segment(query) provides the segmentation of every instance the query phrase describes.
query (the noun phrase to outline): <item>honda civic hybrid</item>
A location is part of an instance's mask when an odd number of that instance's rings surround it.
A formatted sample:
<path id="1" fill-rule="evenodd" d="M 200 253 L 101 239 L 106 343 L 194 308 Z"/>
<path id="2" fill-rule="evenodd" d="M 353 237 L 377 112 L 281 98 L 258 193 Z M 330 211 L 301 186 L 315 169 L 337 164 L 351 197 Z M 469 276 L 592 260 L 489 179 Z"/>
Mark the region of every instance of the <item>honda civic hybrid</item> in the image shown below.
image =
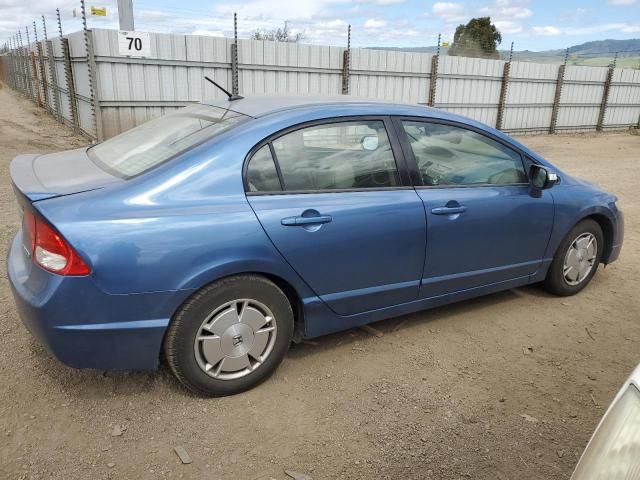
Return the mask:
<path id="1" fill-rule="evenodd" d="M 396 104 L 349 97 L 274 97 L 219 99 L 182 108 L 88 148 L 43 155 L 20 155 L 11 162 L 10 173 L 22 221 L 8 253 L 8 275 L 20 316 L 28 330 L 60 361 L 74 368 L 111 369 L 156 369 L 163 360 L 183 384 L 202 395 L 227 395 L 249 389 L 268 377 L 282 360 L 292 343 L 380 320 L 537 282 L 556 295 L 575 295 L 589 283 L 599 266 L 617 260 L 623 241 L 624 220 L 615 196 L 564 172 L 512 138 L 476 121 L 424 106 Z"/>

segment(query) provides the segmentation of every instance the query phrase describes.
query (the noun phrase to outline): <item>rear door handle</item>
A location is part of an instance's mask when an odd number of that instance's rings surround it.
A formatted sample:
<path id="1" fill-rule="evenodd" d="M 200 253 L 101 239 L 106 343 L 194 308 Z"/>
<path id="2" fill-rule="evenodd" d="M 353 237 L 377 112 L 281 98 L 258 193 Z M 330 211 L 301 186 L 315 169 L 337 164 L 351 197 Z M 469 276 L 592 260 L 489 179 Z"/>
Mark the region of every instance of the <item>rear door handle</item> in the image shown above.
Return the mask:
<path id="1" fill-rule="evenodd" d="M 459 214 L 464 212 L 468 209 L 464 206 L 460 205 L 459 206 L 445 207 L 436 207 L 431 210 L 432 214 L 437 215 L 446 215 Z"/>
<path id="2" fill-rule="evenodd" d="M 300 216 L 283 218 L 280 223 L 284 226 L 300 226 L 309 225 L 324 224 L 328 223 L 332 221 L 332 217 L 329 215 L 321 215 L 317 216 L 307 216 L 309 217 Z"/>

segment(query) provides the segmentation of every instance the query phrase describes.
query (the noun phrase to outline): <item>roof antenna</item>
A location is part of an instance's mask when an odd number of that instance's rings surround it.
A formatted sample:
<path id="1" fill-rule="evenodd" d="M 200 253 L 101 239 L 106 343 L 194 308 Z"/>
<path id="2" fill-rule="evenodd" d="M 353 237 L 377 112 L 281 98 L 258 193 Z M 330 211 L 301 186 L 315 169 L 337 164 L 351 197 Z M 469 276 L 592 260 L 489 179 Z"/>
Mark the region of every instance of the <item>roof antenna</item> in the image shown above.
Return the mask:
<path id="1" fill-rule="evenodd" d="M 231 101 L 242 99 L 245 98 L 239 95 L 235 95 L 231 93 L 224 88 L 213 80 L 207 76 L 204 76 L 204 78 L 215 86 L 228 96 L 228 100 Z"/>

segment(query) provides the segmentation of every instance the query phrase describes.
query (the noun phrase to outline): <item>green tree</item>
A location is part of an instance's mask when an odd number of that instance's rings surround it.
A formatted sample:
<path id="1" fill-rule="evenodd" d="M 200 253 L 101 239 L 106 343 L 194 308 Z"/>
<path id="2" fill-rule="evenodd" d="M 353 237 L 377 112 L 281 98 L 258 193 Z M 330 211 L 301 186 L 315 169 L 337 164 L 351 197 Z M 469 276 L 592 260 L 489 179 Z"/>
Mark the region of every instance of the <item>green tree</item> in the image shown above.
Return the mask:
<path id="1" fill-rule="evenodd" d="M 456 29 L 454 36 L 453 43 L 449 50 L 449 55 L 485 58 L 500 58 L 497 47 L 501 42 L 502 38 L 500 33 L 489 17 L 472 18 L 466 25 L 459 25 Z"/>

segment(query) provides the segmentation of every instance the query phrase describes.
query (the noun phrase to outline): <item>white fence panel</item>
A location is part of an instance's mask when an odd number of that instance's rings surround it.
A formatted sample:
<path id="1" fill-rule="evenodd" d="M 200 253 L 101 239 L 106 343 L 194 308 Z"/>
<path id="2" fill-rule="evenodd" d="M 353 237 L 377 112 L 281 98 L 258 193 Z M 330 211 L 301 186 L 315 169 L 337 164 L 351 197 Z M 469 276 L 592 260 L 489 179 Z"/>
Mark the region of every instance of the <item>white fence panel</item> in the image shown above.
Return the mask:
<path id="1" fill-rule="evenodd" d="M 561 105 L 558 115 L 557 129 L 571 131 L 594 127 L 597 123 L 608 69 L 603 67 L 566 66 L 565 77 L 560 100 Z"/>
<path id="2" fill-rule="evenodd" d="M 334 47 L 254 40 L 240 40 L 238 46 L 239 66 L 239 89 L 243 94 L 317 95 L 334 95 L 341 93 L 341 61 L 342 49 Z"/>
<path id="3" fill-rule="evenodd" d="M 510 75 L 505 105 L 503 127 L 504 131 L 526 131 L 531 132 L 548 130 L 550 125 L 559 66 L 521 62 L 512 62 L 510 69 Z"/>
<path id="4" fill-rule="evenodd" d="M 640 126 L 640 70 L 624 69 L 616 69 L 613 73 L 611 85 L 608 98 L 608 104 L 605 116 L 604 122 L 605 128 L 618 128 L 635 123 Z"/>
<path id="5" fill-rule="evenodd" d="M 351 52 L 350 63 L 350 93 L 357 96 L 376 98 L 405 103 L 426 103 L 428 96 L 428 88 L 431 71 L 431 54 L 364 49 L 355 49 Z"/>
<path id="6" fill-rule="evenodd" d="M 502 78 L 505 61 L 462 57 L 444 56 L 440 58 L 438 74 L 435 105 L 448 111 L 469 117 L 492 126 L 496 125 L 497 109 L 500 95 Z"/>
<path id="7" fill-rule="evenodd" d="M 67 78 L 64 59 L 64 52 L 61 39 L 59 37 L 52 39 L 52 44 L 55 62 L 56 73 L 60 95 L 60 104 L 59 108 L 64 121 L 68 125 L 72 125 L 71 100 L 67 83 Z"/>

